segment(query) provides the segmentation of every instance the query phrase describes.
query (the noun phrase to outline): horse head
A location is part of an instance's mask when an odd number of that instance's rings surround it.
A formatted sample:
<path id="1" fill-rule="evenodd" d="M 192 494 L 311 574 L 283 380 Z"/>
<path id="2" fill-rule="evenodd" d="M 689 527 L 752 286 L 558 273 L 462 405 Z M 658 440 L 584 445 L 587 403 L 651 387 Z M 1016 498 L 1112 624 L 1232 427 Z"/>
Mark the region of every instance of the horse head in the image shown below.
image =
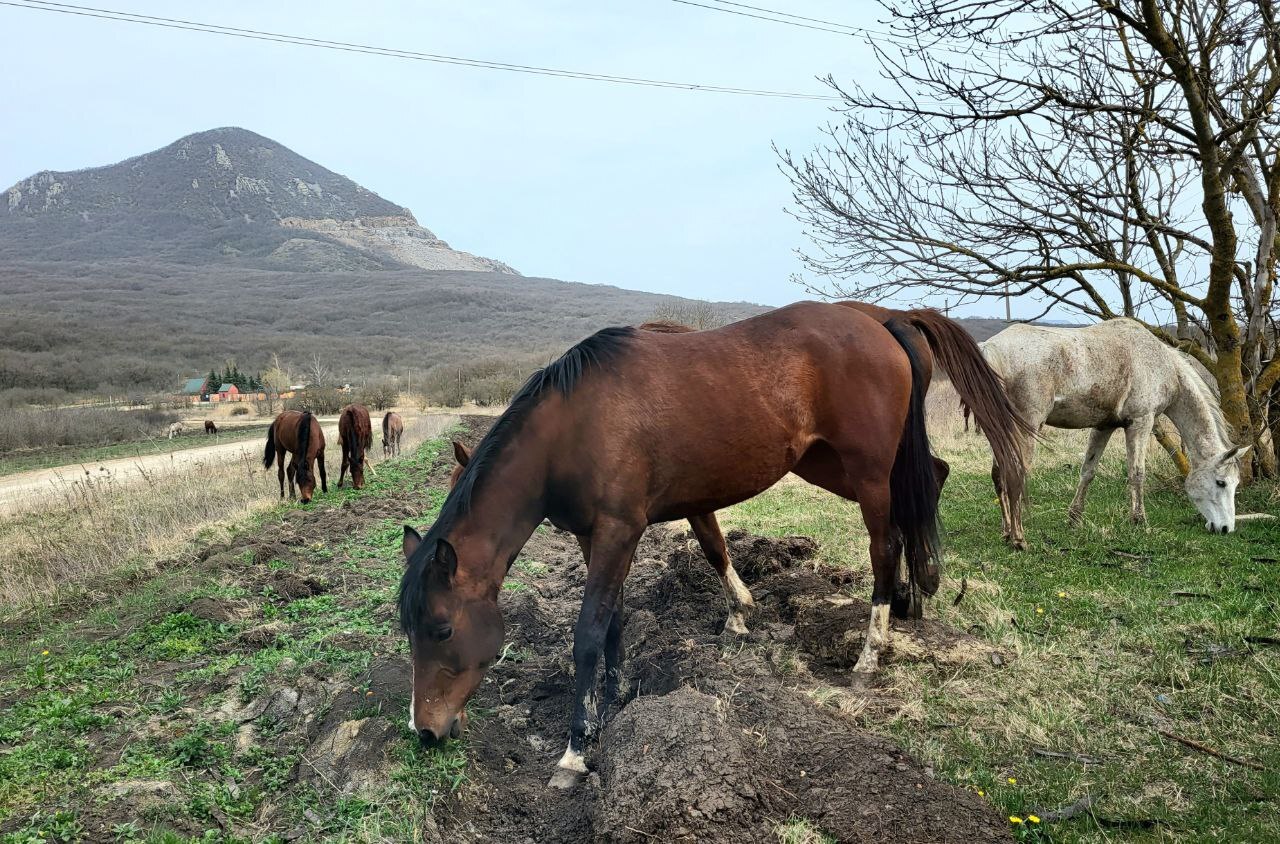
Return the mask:
<path id="1" fill-rule="evenodd" d="M 426 747 L 448 739 L 459 737 L 466 725 L 465 704 L 475 692 L 490 666 L 497 660 L 504 637 L 503 620 L 494 594 L 472 595 L 457 582 L 458 558 L 455 549 L 446 539 L 440 538 L 430 547 L 420 549 L 430 557 L 421 561 L 420 580 L 412 586 L 415 607 L 411 616 L 403 616 L 410 645 L 412 665 L 412 696 L 409 725 Z M 412 559 L 424 540 L 412 527 L 404 526 L 403 551 L 412 569 Z"/>
<path id="2" fill-rule="evenodd" d="M 1185 492 L 1204 519 L 1206 528 L 1212 533 L 1227 534 L 1235 530 L 1235 493 L 1240 480 L 1239 462 L 1246 454 L 1251 446 L 1235 446 L 1192 468 L 1185 481 Z"/>

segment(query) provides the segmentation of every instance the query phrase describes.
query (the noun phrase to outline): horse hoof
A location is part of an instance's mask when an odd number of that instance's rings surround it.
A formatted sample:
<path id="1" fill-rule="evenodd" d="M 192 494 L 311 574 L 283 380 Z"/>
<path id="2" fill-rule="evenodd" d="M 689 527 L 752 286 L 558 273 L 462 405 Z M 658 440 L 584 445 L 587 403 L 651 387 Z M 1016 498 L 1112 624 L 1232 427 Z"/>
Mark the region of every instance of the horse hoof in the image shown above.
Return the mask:
<path id="1" fill-rule="evenodd" d="M 726 620 L 723 630 L 724 634 L 735 636 L 746 636 L 749 632 L 744 619 L 742 613 L 730 613 Z"/>
<path id="2" fill-rule="evenodd" d="M 585 776 L 585 774 L 558 767 L 548 783 L 548 788 L 553 788 L 561 790 L 569 790 L 575 788 L 582 780 Z"/>
<path id="3" fill-rule="evenodd" d="M 866 693 L 871 691 L 874 683 L 874 676 L 871 672 L 855 671 L 850 674 L 850 689 L 855 693 Z"/>
<path id="4" fill-rule="evenodd" d="M 1020 551 L 1024 551 L 1028 550 L 1028 545 L 1025 539 L 1020 539 L 1011 541 L 1011 545 L 1014 550 Z"/>

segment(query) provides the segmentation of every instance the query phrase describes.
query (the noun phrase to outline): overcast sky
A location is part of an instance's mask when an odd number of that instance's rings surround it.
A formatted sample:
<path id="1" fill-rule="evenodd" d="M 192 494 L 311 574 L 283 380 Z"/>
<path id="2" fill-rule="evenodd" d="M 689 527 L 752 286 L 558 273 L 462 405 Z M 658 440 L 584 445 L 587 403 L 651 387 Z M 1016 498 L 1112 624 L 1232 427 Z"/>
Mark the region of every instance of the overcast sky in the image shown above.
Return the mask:
<path id="1" fill-rule="evenodd" d="M 106 164 L 163 146 L 188 133 L 219 126 L 238 126 L 258 132 L 412 210 L 421 223 L 460 249 L 503 260 L 527 274 L 708 298 L 780 304 L 806 296 L 788 277 L 801 269 L 794 250 L 804 244 L 803 231 L 784 213 L 791 196 L 770 144 L 807 151 L 830 115 L 825 103 L 660 90 L 437 65 L 0 7 L 5 49 L 4 100 L 8 124 L 0 139 L 0 183 L 4 188 L 41 169 L 66 170 Z M 828 93 L 814 77 L 830 72 L 843 79 L 872 80 L 877 70 L 867 45 L 856 39 L 743 18 L 665 0 L 490 0 L 480 3 L 403 0 L 200 3 L 146 0 L 99 0 L 98 6 L 325 39 L 602 73 L 752 88 Z M 752 3 L 856 25 L 875 25 L 884 11 L 866 0 Z"/>

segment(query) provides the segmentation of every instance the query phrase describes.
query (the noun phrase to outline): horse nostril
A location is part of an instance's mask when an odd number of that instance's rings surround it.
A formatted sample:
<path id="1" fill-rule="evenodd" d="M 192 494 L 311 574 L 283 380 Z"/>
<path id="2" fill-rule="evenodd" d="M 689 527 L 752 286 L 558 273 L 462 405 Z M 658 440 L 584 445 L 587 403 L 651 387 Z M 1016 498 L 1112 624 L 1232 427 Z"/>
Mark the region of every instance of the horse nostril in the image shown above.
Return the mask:
<path id="1" fill-rule="evenodd" d="M 1228 526 L 1224 524 L 1222 527 L 1222 534 L 1224 535 L 1228 534 L 1229 530 L 1228 531 Z"/>
<path id="2" fill-rule="evenodd" d="M 454 739 L 460 738 L 462 730 L 461 722 L 461 718 L 456 718 L 452 724 L 450 732 L 450 737 Z"/>
<path id="3" fill-rule="evenodd" d="M 432 747 L 438 744 L 439 740 L 435 733 L 432 730 L 423 728 L 418 733 L 421 744 L 425 747 Z"/>

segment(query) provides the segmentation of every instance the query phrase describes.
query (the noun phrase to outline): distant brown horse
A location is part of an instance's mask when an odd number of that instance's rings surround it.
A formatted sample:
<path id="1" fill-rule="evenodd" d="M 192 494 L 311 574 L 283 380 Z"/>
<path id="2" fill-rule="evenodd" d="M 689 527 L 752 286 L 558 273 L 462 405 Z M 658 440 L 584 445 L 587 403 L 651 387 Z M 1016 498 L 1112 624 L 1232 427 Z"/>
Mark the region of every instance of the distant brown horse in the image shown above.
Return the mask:
<path id="1" fill-rule="evenodd" d="M 219 432 L 215 424 L 212 420 L 205 420 L 204 425 L 204 429 L 207 434 L 215 435 Z"/>
<path id="2" fill-rule="evenodd" d="M 605 658 L 604 695 L 597 712 L 606 713 L 618 690 L 621 660 L 621 590 L 640 537 L 648 524 L 708 514 L 763 492 L 789 471 L 859 505 L 867 526 L 874 582 L 869 630 L 854 680 L 868 683 L 888 640 L 888 619 L 899 558 L 905 551 L 910 579 L 926 595 L 938 589 L 938 467 L 930 453 L 924 407 L 927 362 L 917 351 L 921 335 L 996 444 L 1002 465 L 1017 466 L 1016 437 L 1020 424 L 997 378 L 963 328 L 935 311 L 904 311 L 882 322 L 855 307 L 805 301 L 710 331 L 664 334 L 620 327 L 599 331 L 530 378 L 476 449 L 425 537 L 406 525 L 403 548 L 408 563 L 399 596 L 400 620 L 411 647 L 413 673 L 410 724 L 425 744 L 462 733 L 465 705 L 502 649 L 503 625 L 497 599 L 505 572 L 543 518 L 581 538 L 590 563 L 574 641 L 576 689 L 569 744 L 552 784 L 569 785 L 585 772 L 584 747 L 597 722 L 592 715 L 599 657 Z"/>
<path id="3" fill-rule="evenodd" d="M 283 500 L 286 471 L 285 455 L 290 453 L 291 459 L 287 468 L 290 498 L 295 500 L 295 478 L 303 505 L 309 503 L 314 496 L 316 476 L 312 469 L 313 461 L 318 471 L 322 491 L 327 493 L 327 481 L 324 460 L 325 441 L 323 431 L 314 416 L 309 411 L 284 411 L 276 417 L 268 431 L 263 462 L 264 468 L 269 469 L 278 456 L 278 472 L 281 494 Z"/>
<path id="4" fill-rule="evenodd" d="M 338 430 L 342 454 L 338 488 L 342 487 L 345 474 L 349 467 L 353 487 L 358 490 L 364 487 L 364 471 L 367 451 L 371 448 L 372 440 L 371 420 L 367 408 L 360 404 L 351 404 L 342 409 L 338 422 Z"/>
<path id="5" fill-rule="evenodd" d="M 382 421 L 384 459 L 390 457 L 399 455 L 404 428 L 403 418 L 397 413 L 388 410 Z"/>

